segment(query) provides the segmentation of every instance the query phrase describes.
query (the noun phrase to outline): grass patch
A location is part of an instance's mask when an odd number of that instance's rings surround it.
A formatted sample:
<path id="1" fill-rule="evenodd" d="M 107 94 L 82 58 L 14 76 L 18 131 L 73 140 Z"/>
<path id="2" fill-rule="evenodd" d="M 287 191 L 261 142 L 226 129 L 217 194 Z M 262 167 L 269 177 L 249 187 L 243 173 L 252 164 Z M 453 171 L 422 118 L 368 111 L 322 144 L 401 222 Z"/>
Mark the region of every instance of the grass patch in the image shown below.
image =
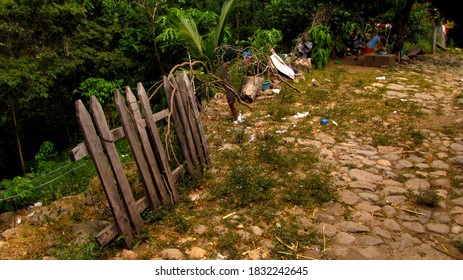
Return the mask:
<path id="1" fill-rule="evenodd" d="M 441 198 L 437 193 L 436 191 L 431 189 L 426 189 L 428 190 L 420 190 L 419 194 L 414 194 L 413 196 L 413 200 L 417 203 L 423 205 L 433 208 L 437 207 L 439 202 L 440 202 Z"/>

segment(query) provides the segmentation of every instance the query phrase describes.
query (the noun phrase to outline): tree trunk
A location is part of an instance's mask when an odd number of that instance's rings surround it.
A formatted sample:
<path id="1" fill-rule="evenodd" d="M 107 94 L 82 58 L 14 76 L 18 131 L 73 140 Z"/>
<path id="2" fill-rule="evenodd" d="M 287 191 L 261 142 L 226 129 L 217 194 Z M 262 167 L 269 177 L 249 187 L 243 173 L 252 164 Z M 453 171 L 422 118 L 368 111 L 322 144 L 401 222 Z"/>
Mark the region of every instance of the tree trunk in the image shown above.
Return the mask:
<path id="1" fill-rule="evenodd" d="M 227 102 L 231 111 L 232 118 L 234 121 L 237 120 L 238 116 L 238 111 L 235 103 L 236 99 L 234 94 L 231 90 L 227 89 L 226 88 L 226 92 Z M 229 72 L 226 63 L 222 63 L 222 77 L 224 81 L 224 83 L 226 83 L 231 86 L 231 80 Z"/>
<path id="2" fill-rule="evenodd" d="M 22 150 L 21 139 L 20 141 L 19 130 L 17 124 L 15 110 L 15 108 L 13 104 L 11 106 L 11 110 L 14 127 L 16 139 L 18 150 L 21 165 L 22 175 L 26 174 L 25 173 L 25 164 L 23 155 Z"/>
<path id="3" fill-rule="evenodd" d="M 415 0 L 407 0 L 404 8 L 399 12 L 398 17 L 397 26 L 398 24 L 398 33 L 395 45 L 394 46 L 393 52 L 396 53 L 400 53 L 402 49 L 403 48 L 405 35 L 407 31 L 408 27 L 408 23 L 413 5 L 415 2 Z"/>

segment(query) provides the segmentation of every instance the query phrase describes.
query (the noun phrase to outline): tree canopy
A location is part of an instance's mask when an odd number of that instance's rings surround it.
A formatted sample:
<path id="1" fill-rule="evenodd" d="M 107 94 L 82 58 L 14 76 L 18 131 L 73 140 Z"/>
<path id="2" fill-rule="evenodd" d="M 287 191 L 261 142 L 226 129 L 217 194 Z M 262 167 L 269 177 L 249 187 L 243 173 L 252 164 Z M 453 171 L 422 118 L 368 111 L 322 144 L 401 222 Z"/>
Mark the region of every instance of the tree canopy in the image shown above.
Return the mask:
<path id="1" fill-rule="evenodd" d="M 364 28 L 375 22 L 392 22 L 397 28 L 393 35 L 398 42 L 416 29 L 409 27 L 419 25 L 421 21 L 447 19 L 441 14 L 432 15 L 424 13 L 424 18 L 415 18 L 411 7 L 416 7 L 428 13 L 434 5 L 418 0 L 327 1 L 315 0 L 219 0 L 59 0 L 55 1 L 39 0 L 0 0 L 0 114 L 0 178 L 6 178 L 27 172 L 30 163 L 45 141 L 52 141 L 58 150 L 65 150 L 79 141 L 79 134 L 75 119 L 74 100 L 87 97 L 90 92 L 100 93 L 100 97 L 110 96 L 115 88 L 142 82 L 146 84 L 155 83 L 173 66 L 196 54 L 189 43 L 179 39 L 178 34 L 188 31 L 197 47 L 198 59 L 213 60 L 215 48 L 222 43 L 239 46 L 258 45 L 255 41 L 271 34 L 278 43 L 277 51 L 291 52 L 300 35 L 314 25 L 321 24 L 329 28 L 334 41 L 339 40 L 355 28 Z"/>

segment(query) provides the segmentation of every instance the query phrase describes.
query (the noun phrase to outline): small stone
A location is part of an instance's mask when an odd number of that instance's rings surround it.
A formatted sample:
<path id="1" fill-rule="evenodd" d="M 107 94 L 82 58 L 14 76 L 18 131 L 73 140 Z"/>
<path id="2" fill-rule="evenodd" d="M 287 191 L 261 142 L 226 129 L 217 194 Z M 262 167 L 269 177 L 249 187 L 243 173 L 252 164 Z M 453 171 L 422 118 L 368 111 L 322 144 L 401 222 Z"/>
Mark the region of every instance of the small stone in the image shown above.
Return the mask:
<path id="1" fill-rule="evenodd" d="M 385 198 L 385 202 L 394 205 L 401 204 L 407 201 L 408 200 L 407 197 L 403 196 L 388 196 L 386 197 Z"/>
<path id="2" fill-rule="evenodd" d="M 416 222 L 404 222 L 403 221 L 402 226 L 414 232 L 419 233 L 425 233 L 426 231 L 425 227 L 420 223 Z"/>
<path id="3" fill-rule="evenodd" d="M 324 223 L 322 223 L 317 226 L 318 231 L 328 237 L 334 237 L 337 232 L 337 231 L 336 227 L 330 224 Z"/>
<path id="4" fill-rule="evenodd" d="M 257 226 L 253 226 L 252 225 L 251 230 L 253 233 L 254 234 L 258 236 L 261 236 L 263 233 L 262 229 Z"/>
<path id="5" fill-rule="evenodd" d="M 436 160 L 432 162 L 431 165 L 433 168 L 440 169 L 448 170 L 449 169 L 449 165 L 441 160 Z"/>
<path id="6" fill-rule="evenodd" d="M 381 210 L 381 207 L 374 205 L 373 205 L 366 201 L 360 203 L 356 206 L 354 207 L 358 210 L 365 211 L 372 213 Z"/>
<path id="7" fill-rule="evenodd" d="M 383 229 L 379 227 L 375 227 L 372 232 L 377 235 L 385 238 L 390 239 L 392 238 L 392 236 L 390 232 Z"/>
<path id="8" fill-rule="evenodd" d="M 138 254 L 131 250 L 129 250 L 123 249 L 122 254 L 122 259 L 125 260 L 136 260 L 138 258 Z"/>
<path id="9" fill-rule="evenodd" d="M 12 228 L 8 229 L 4 231 L 0 234 L 4 239 L 8 239 L 13 236 L 17 234 L 19 232 L 19 228 Z"/>
<path id="10" fill-rule="evenodd" d="M 371 173 L 363 170 L 356 169 L 353 169 L 349 170 L 349 177 L 355 180 L 362 181 L 370 183 L 375 183 L 380 181 L 384 178 L 382 176 Z"/>
<path id="11" fill-rule="evenodd" d="M 383 223 L 384 226 L 388 229 L 394 231 L 401 231 L 401 226 L 394 220 L 390 219 L 386 219 Z"/>
<path id="12" fill-rule="evenodd" d="M 455 223 L 461 226 L 463 226 L 463 215 L 461 214 L 454 216 L 454 219 Z"/>
<path id="13" fill-rule="evenodd" d="M 349 245 L 350 244 L 354 243 L 356 239 L 354 236 L 348 233 L 344 232 L 340 232 L 335 236 L 334 241 L 335 242 L 339 244 Z"/>
<path id="14" fill-rule="evenodd" d="M 453 226 L 451 230 L 452 233 L 455 234 L 459 234 L 463 232 L 463 227 L 461 226 Z"/>
<path id="15" fill-rule="evenodd" d="M 237 233 L 240 238 L 245 241 L 250 240 L 252 237 L 250 233 L 243 230 L 238 230 Z"/>
<path id="16" fill-rule="evenodd" d="M 443 212 L 437 212 L 433 214 L 432 217 L 434 219 L 438 222 L 441 223 L 450 223 L 451 221 L 451 219 L 447 213 Z"/>
<path id="17" fill-rule="evenodd" d="M 354 233 L 363 232 L 369 232 L 369 228 L 368 227 L 354 222 L 348 221 L 344 221 L 338 224 L 337 223 L 337 228 L 341 230 L 342 231 Z"/>
<path id="18" fill-rule="evenodd" d="M 402 160 L 404 159 L 397 161 L 396 165 L 395 163 L 395 168 L 399 170 L 404 169 L 412 168 L 413 166 L 414 165 L 410 162 L 406 160 Z"/>
<path id="19" fill-rule="evenodd" d="M 463 208 L 463 197 L 459 197 L 461 198 L 453 199 L 452 201 L 455 205 L 462 206 Z"/>
<path id="20" fill-rule="evenodd" d="M 450 230 L 450 228 L 446 225 L 444 224 L 430 223 L 426 225 L 426 228 L 430 231 L 442 234 L 448 234 Z"/>
<path id="21" fill-rule="evenodd" d="M 405 186 L 408 188 L 416 191 L 421 190 L 425 190 L 430 188 L 430 183 L 427 181 L 423 179 L 415 178 L 408 180 L 405 182 Z"/>
<path id="22" fill-rule="evenodd" d="M 450 146 L 450 148 L 456 151 L 463 151 L 463 144 L 456 143 L 452 143 Z"/>
<path id="23" fill-rule="evenodd" d="M 299 219 L 300 222 L 302 226 L 302 228 L 307 229 L 313 227 L 313 224 L 305 217 L 303 217 Z"/>
<path id="24" fill-rule="evenodd" d="M 207 251 L 199 247 L 192 247 L 191 249 L 186 251 L 186 252 L 189 256 L 190 259 L 201 259 L 206 255 Z"/>
<path id="25" fill-rule="evenodd" d="M 340 202 L 342 202 L 349 205 L 354 205 L 361 201 L 361 199 L 358 195 L 353 192 L 349 190 L 343 190 L 339 191 L 339 196 Z"/>
<path id="26" fill-rule="evenodd" d="M 368 200 L 373 202 L 377 202 L 379 200 L 379 196 L 375 194 L 369 193 L 364 192 L 364 193 L 357 194 L 360 195 L 358 196 L 365 200 Z"/>
<path id="27" fill-rule="evenodd" d="M 390 161 L 385 159 L 381 159 L 377 161 L 377 164 L 381 166 L 387 167 L 391 167 L 392 165 Z"/>
<path id="28" fill-rule="evenodd" d="M 357 239 L 357 244 L 363 246 L 373 246 L 381 244 L 385 243 L 384 242 L 380 237 L 370 236 L 362 236 L 358 238 Z"/>
<path id="29" fill-rule="evenodd" d="M 194 233 L 195 233 L 200 235 L 205 233 L 207 229 L 204 225 L 200 225 L 196 227 L 195 226 Z"/>
<path id="30" fill-rule="evenodd" d="M 162 258 L 166 260 L 180 260 L 184 258 L 184 256 L 182 252 L 180 250 L 176 249 L 166 249 L 161 252 L 161 254 Z"/>

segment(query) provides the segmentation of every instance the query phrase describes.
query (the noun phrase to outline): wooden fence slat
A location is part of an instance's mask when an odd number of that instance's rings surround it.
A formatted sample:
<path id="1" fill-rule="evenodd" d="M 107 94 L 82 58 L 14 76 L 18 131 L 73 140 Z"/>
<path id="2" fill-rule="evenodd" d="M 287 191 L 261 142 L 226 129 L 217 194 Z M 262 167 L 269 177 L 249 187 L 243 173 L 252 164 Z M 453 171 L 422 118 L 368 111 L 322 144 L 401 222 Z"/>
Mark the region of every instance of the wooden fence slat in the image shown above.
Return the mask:
<path id="1" fill-rule="evenodd" d="M 160 201 L 155 189 L 155 186 L 151 176 L 150 172 L 137 136 L 136 130 L 128 111 L 128 110 L 124 103 L 123 98 L 118 89 L 115 93 L 115 98 L 116 106 L 120 116 L 122 122 L 122 126 L 124 130 L 129 143 L 142 178 L 144 183 L 144 185 L 150 204 L 153 209 L 158 209 L 160 206 Z"/>
<path id="2" fill-rule="evenodd" d="M 92 157 L 102 185 L 108 200 L 116 222 L 121 234 L 125 236 L 125 242 L 127 247 L 131 248 L 133 244 L 134 240 L 129 218 L 124 210 L 124 207 L 117 191 L 114 180 L 109 169 L 107 161 L 99 138 L 97 134 L 90 115 L 80 99 L 75 102 L 76 108 L 76 113 L 78 122 L 84 135 L 86 146 Z"/>
<path id="3" fill-rule="evenodd" d="M 96 239 L 101 246 L 105 246 L 106 245 L 112 240 L 117 237 L 118 233 L 118 232 L 117 228 L 115 224 L 110 224 L 97 234 Z M 149 202 L 146 196 L 145 196 L 136 201 L 136 205 L 139 213 L 141 213 L 149 207 Z"/>
<path id="4" fill-rule="evenodd" d="M 192 134 L 191 127 L 186 114 L 186 109 L 182 101 L 182 94 L 179 90 L 179 86 L 177 82 L 173 76 L 170 76 L 170 81 L 174 86 L 176 90 L 174 94 L 174 100 L 182 127 L 183 126 L 188 149 L 190 153 L 192 161 L 195 167 L 196 171 L 200 171 L 201 168 L 198 157 L 198 153 L 197 153 Z M 201 172 L 196 172 L 195 176 L 196 174 L 199 178 Z"/>
<path id="5" fill-rule="evenodd" d="M 154 149 L 155 155 L 159 163 L 163 177 L 165 178 L 169 189 L 172 195 L 175 203 L 179 201 L 179 196 L 178 191 L 175 184 L 172 179 L 172 176 L 167 157 L 156 123 L 154 119 L 149 100 L 145 90 L 142 84 L 138 82 L 137 86 L 137 90 L 140 102 L 142 106 L 143 112 L 147 126 L 149 132 L 156 148 Z"/>
<path id="6" fill-rule="evenodd" d="M 141 234 L 144 224 L 140 214 L 136 206 L 136 203 L 127 178 L 124 171 L 116 148 L 114 139 L 111 134 L 101 105 L 95 96 L 90 96 L 91 111 L 95 120 L 99 120 L 96 124 L 96 126 L 100 135 L 100 139 L 104 139 L 102 143 L 111 166 L 122 196 L 122 198 L 128 211 L 129 217 L 137 234 Z"/>
<path id="7" fill-rule="evenodd" d="M 147 132 L 144 126 L 140 125 L 143 119 L 140 112 L 139 108 L 138 103 L 135 96 L 130 88 L 126 86 L 126 97 L 129 109 L 132 114 L 137 131 L 140 138 L 141 143 L 144 153 L 146 161 L 147 160 L 149 169 L 156 185 L 162 201 L 164 205 L 172 205 L 174 200 L 173 196 L 169 195 L 166 184 L 162 175 L 161 175 L 159 167 L 156 161 L 154 152 L 151 145 Z"/>
<path id="8" fill-rule="evenodd" d="M 180 120 L 176 104 L 173 100 L 173 90 L 171 86 L 167 77 L 164 77 L 164 88 L 169 106 L 174 122 L 180 148 L 186 164 L 188 172 L 192 175 L 195 175 L 193 163 L 191 157 L 191 155 L 186 144 L 186 141 L 183 127 Z"/>
<path id="9" fill-rule="evenodd" d="M 191 105 L 193 109 L 194 115 L 199 132 L 199 134 L 201 141 L 202 150 L 204 154 L 208 168 L 212 167 L 211 166 L 210 154 L 207 145 L 207 141 L 202 123 L 201 122 L 200 115 L 197 102 L 192 85 L 188 77 L 184 71 L 183 73 L 182 71 L 183 75 L 182 81 L 183 80 L 187 88 L 187 93 L 190 99 L 190 105 Z"/>
<path id="10" fill-rule="evenodd" d="M 192 105 L 190 101 L 189 94 L 186 82 L 180 72 L 177 76 L 177 81 L 179 88 L 179 100 L 183 105 L 185 109 L 185 114 L 191 131 L 193 143 L 198 157 L 201 165 L 201 170 L 206 169 L 207 165 L 203 151 L 199 133 L 196 118 L 194 114 L 194 109 L 193 109 L 196 104 Z"/>
<path id="11" fill-rule="evenodd" d="M 70 151 L 70 157 L 72 161 L 77 161 L 83 158 L 88 155 L 88 152 L 86 148 L 85 143 L 80 143 Z M 113 129 L 112 128 L 111 133 L 115 141 L 119 140 L 125 137 L 125 135 L 122 127 L 118 127 L 118 128 Z M 158 112 L 153 115 L 153 118 L 156 122 L 163 119 L 167 117 L 169 113 L 169 109 L 165 109 L 159 112 Z M 142 125 L 145 125 L 144 121 Z"/>

